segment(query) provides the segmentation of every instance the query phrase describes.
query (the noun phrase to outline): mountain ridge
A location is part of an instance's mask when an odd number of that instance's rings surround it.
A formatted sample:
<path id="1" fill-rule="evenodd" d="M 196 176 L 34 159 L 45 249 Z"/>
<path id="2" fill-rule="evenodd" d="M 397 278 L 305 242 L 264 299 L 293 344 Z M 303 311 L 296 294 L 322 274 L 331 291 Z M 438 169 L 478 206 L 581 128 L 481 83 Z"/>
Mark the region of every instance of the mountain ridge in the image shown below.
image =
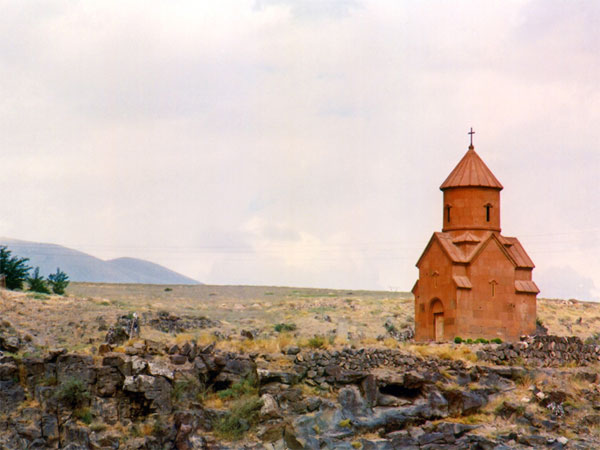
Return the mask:
<path id="1" fill-rule="evenodd" d="M 33 267 L 39 266 L 41 273 L 45 276 L 56 271 L 57 267 L 66 273 L 72 281 L 111 283 L 168 284 L 201 284 L 196 280 L 178 273 L 161 265 L 146 260 L 129 257 L 121 257 L 107 260 L 103 260 L 87 253 L 56 244 L 27 241 L 4 237 L 0 237 L 0 246 L 5 246 L 15 255 L 29 259 L 29 264 Z"/>

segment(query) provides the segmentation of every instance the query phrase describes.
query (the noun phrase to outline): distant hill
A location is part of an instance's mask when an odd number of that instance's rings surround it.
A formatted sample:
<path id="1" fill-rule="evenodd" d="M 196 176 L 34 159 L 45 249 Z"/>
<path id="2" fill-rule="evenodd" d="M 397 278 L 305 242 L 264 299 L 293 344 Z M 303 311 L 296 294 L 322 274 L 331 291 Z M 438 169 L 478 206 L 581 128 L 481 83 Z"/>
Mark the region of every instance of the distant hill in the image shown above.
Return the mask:
<path id="1" fill-rule="evenodd" d="M 25 241 L 0 237 L 0 245 L 4 245 L 16 255 L 30 259 L 29 265 L 34 267 L 39 266 L 41 273 L 45 276 L 56 271 L 57 267 L 67 273 L 71 281 L 117 283 L 166 284 L 202 284 L 197 281 L 154 263 L 136 258 L 123 257 L 106 261 L 82 252 L 58 245 Z"/>

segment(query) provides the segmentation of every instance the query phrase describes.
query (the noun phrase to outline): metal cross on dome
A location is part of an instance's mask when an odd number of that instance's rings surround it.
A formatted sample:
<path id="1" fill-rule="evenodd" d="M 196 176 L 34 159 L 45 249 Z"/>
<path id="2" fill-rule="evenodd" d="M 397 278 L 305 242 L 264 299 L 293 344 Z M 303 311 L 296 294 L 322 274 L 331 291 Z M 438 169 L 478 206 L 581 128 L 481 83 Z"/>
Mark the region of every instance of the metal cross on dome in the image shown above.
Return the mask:
<path id="1" fill-rule="evenodd" d="M 468 131 L 468 133 L 470 136 L 470 147 L 474 146 L 473 145 L 473 134 L 475 134 L 475 131 L 474 133 L 472 126 L 469 133 Z"/>

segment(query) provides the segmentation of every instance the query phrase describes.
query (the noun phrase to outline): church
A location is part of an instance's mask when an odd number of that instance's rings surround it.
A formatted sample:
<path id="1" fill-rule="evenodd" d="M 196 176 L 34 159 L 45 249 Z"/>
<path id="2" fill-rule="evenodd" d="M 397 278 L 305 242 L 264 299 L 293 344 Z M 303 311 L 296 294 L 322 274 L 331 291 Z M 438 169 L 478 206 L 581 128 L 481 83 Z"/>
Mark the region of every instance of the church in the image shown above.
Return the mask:
<path id="1" fill-rule="evenodd" d="M 464 339 L 471 338 L 500 339 L 510 341 L 516 340 L 522 335 L 532 334 L 536 328 L 536 299 L 539 289 L 531 279 L 534 265 L 517 238 L 502 236 L 500 224 L 500 191 L 504 188 L 475 151 L 472 141 L 473 133 L 471 129 L 471 144 L 464 156 L 439 188 L 443 191 L 442 232 L 434 232 L 416 265 L 419 270 L 419 277 L 412 290 L 415 300 L 415 340 L 420 341 L 447 341 L 459 337 Z"/>

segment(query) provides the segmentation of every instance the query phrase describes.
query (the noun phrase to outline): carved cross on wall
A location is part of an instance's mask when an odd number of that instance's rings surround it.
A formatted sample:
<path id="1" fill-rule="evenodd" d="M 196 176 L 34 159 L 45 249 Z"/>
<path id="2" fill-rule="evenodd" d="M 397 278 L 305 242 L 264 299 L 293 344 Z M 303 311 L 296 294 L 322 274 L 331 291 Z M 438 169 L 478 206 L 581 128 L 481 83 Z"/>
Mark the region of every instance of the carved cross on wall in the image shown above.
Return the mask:
<path id="1" fill-rule="evenodd" d="M 434 270 L 431 274 L 432 279 L 433 277 L 434 287 L 436 288 L 438 287 L 437 282 L 438 282 L 439 272 L 435 271 Z"/>

